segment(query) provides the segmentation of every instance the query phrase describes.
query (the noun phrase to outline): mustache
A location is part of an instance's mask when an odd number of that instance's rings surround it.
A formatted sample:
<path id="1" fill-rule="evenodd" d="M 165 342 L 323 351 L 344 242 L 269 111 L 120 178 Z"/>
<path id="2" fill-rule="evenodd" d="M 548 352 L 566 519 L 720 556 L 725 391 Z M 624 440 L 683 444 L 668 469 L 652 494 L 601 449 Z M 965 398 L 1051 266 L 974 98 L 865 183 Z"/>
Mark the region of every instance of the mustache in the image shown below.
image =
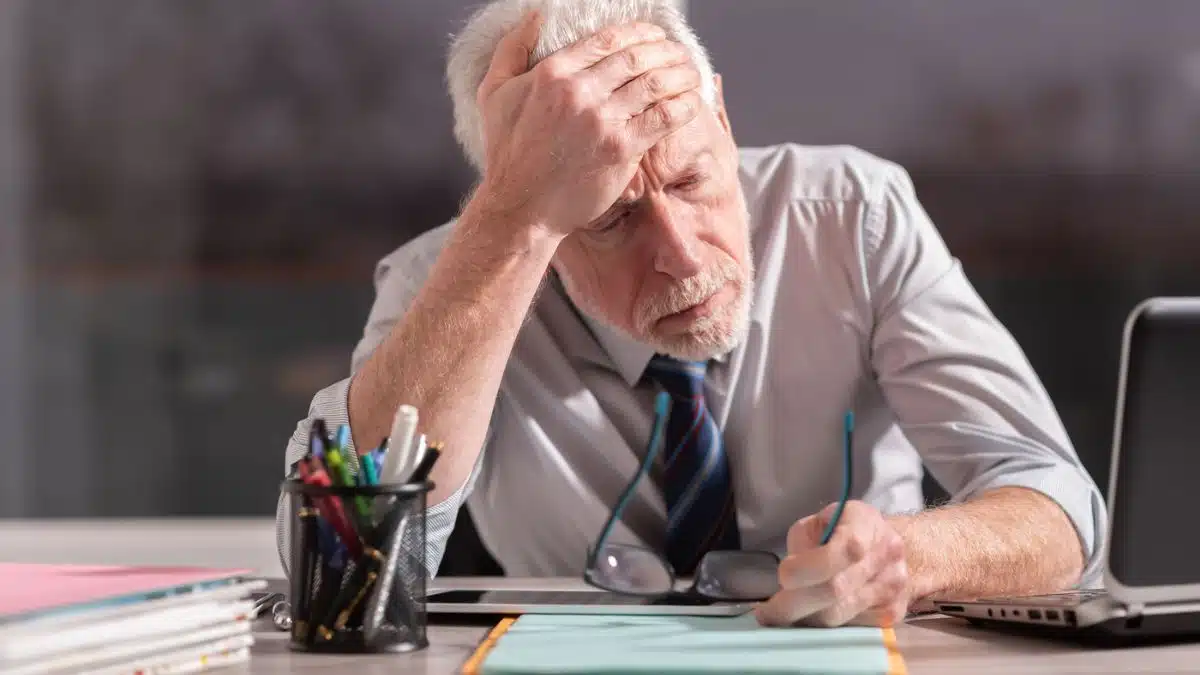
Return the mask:
<path id="1" fill-rule="evenodd" d="M 646 329 L 662 318 L 683 311 L 703 302 L 722 289 L 727 282 L 739 283 L 739 276 L 736 264 L 727 259 L 723 260 L 702 273 L 680 281 L 670 286 L 666 291 L 646 299 L 640 305 L 637 316 L 639 328 Z"/>

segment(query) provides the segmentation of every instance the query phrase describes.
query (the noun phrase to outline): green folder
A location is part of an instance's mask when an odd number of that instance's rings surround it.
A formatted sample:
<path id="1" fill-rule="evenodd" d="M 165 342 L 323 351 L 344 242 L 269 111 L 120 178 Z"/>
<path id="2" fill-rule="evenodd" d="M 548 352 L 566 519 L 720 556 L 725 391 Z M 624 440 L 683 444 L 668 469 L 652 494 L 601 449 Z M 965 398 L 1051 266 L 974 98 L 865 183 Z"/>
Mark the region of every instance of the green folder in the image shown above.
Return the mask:
<path id="1" fill-rule="evenodd" d="M 892 630 L 866 627 L 819 628 L 769 628 L 760 626 L 751 613 L 737 617 L 531 614 L 500 623 L 464 668 L 467 675 L 550 674 L 660 674 L 683 673 L 807 674 L 902 675 L 905 670 Z"/>

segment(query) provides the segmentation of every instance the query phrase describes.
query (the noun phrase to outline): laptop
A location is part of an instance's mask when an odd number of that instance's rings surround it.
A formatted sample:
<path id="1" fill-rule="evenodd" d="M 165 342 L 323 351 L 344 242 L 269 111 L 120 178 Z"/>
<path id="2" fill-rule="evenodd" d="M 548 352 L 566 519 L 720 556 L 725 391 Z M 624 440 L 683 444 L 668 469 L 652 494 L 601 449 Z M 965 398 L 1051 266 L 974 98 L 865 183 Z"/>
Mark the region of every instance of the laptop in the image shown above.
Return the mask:
<path id="1" fill-rule="evenodd" d="M 939 612 L 993 627 L 1019 628 L 1077 637 L 1109 639 L 1200 635 L 1200 498 L 1200 298 L 1150 298 L 1132 310 L 1125 325 L 1117 390 L 1110 478 L 1107 496 L 1109 519 L 1108 547 L 1104 552 L 1103 588 L 1034 596 L 978 599 L 967 602 L 946 597 L 933 602 Z"/>

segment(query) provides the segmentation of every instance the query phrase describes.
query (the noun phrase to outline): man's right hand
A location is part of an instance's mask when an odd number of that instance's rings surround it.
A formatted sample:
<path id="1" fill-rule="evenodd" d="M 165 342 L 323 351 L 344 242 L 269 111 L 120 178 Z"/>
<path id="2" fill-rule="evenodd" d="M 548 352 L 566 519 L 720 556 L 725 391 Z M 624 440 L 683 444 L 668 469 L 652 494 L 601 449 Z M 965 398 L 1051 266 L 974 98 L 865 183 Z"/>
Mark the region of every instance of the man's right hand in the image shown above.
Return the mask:
<path id="1" fill-rule="evenodd" d="M 606 212 L 629 185 L 645 152 L 666 136 L 690 122 L 701 111 L 700 77 L 682 44 L 666 39 L 666 33 L 656 25 L 634 24 L 611 27 L 552 54 L 531 69 L 528 64 L 540 31 L 540 19 L 533 13 L 500 42 L 477 95 L 484 131 L 487 167 L 475 199 L 483 199 L 489 212 L 507 213 L 562 237 L 594 221 Z"/>

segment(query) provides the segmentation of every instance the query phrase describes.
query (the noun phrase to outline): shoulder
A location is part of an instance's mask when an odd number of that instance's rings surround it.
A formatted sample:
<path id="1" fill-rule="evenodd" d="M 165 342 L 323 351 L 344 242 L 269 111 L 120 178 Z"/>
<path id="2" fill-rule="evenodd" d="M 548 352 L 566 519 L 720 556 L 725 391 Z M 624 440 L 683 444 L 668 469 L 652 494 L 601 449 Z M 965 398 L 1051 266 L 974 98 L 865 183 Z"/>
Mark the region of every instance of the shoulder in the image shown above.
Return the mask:
<path id="1" fill-rule="evenodd" d="M 743 188 L 749 202 L 763 200 L 781 202 L 810 201 L 871 201 L 879 198 L 889 185 L 908 182 L 908 175 L 900 165 L 856 147 L 847 145 L 816 146 L 788 143 L 773 146 L 740 148 L 740 171 Z"/>

